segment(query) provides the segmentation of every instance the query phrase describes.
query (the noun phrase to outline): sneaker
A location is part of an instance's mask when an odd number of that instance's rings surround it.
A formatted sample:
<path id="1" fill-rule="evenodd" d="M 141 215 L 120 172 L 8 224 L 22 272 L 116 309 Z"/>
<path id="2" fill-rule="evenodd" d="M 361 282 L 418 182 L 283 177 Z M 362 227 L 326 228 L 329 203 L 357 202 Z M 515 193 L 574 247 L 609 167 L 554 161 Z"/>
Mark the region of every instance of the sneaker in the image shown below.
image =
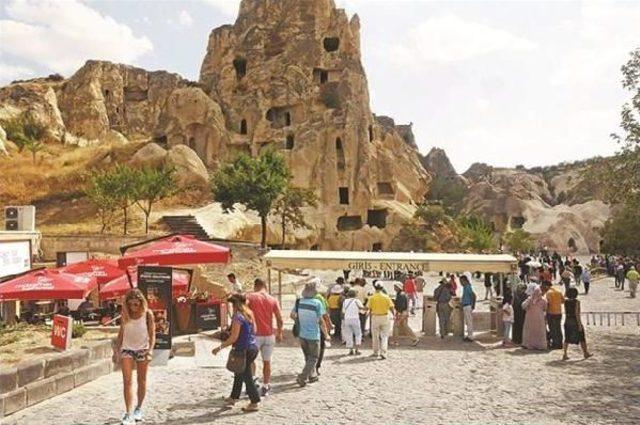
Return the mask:
<path id="1" fill-rule="evenodd" d="M 271 390 L 271 386 L 269 385 L 262 385 L 261 390 L 261 396 L 264 397 L 268 396 L 269 395 Z"/>
<path id="2" fill-rule="evenodd" d="M 380 355 L 380 360 L 386 360 L 386 356 L 384 355 Z"/>
<path id="3" fill-rule="evenodd" d="M 357 348 L 355 351 L 355 355 L 361 355 L 362 354 Z"/>
<path id="4" fill-rule="evenodd" d="M 354 350 L 352 349 L 350 349 L 348 355 L 354 355 Z"/>
<path id="5" fill-rule="evenodd" d="M 370 357 L 377 357 L 375 358 L 379 357 L 378 353 L 374 353 L 369 356 Z"/>
<path id="6" fill-rule="evenodd" d="M 136 421 L 133 418 L 129 413 L 125 413 L 122 418 L 121 423 L 123 425 L 135 425 Z"/>
<path id="7" fill-rule="evenodd" d="M 417 339 L 413 341 L 412 346 L 414 346 L 414 347 L 418 345 L 420 341 L 421 340 Z"/>
<path id="8" fill-rule="evenodd" d="M 136 422 L 144 420 L 143 419 L 143 414 L 141 408 L 142 407 L 136 407 L 134 410 L 132 417 Z"/>
<path id="9" fill-rule="evenodd" d="M 310 377 L 308 380 L 309 383 L 314 383 L 319 381 L 319 377 L 317 376 L 313 376 L 315 377 Z"/>
<path id="10" fill-rule="evenodd" d="M 306 381 L 299 377 L 298 378 L 297 376 L 296 381 L 300 387 L 303 387 L 307 385 Z"/>

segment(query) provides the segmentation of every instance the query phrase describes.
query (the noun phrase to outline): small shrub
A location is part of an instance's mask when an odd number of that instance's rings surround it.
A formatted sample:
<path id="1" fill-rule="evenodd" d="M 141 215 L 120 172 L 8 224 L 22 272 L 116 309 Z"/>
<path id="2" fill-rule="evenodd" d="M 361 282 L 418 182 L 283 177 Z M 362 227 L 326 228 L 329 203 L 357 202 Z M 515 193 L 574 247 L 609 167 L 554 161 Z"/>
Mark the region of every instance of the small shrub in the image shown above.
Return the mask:
<path id="1" fill-rule="evenodd" d="M 83 323 L 79 322 L 75 322 L 73 325 L 72 336 L 72 338 L 79 338 L 83 336 L 87 331 L 87 330 Z"/>

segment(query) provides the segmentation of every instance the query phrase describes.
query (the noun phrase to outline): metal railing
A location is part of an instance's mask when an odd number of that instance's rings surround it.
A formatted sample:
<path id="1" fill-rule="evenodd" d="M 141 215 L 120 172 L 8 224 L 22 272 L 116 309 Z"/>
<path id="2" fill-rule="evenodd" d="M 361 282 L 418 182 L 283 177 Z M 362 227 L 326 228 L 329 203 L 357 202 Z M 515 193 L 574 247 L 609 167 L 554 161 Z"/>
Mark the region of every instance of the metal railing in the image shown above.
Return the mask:
<path id="1" fill-rule="evenodd" d="M 583 320 L 583 323 L 588 326 L 618 326 L 633 325 L 640 326 L 640 312 L 582 312 L 581 317 L 587 321 Z"/>

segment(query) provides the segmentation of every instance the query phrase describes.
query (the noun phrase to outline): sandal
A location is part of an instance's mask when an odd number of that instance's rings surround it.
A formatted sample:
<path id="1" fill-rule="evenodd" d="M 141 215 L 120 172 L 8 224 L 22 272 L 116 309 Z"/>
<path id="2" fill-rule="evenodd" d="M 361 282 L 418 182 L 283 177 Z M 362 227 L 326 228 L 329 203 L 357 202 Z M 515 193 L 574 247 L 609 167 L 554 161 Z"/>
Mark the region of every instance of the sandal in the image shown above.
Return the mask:
<path id="1" fill-rule="evenodd" d="M 228 406 L 232 406 L 235 405 L 236 402 L 240 400 L 238 399 L 237 399 L 229 397 L 225 397 L 224 399 L 224 403 Z"/>
<path id="2" fill-rule="evenodd" d="M 260 405 L 251 403 L 242 408 L 242 411 L 247 412 L 255 412 L 259 411 L 259 406 Z"/>

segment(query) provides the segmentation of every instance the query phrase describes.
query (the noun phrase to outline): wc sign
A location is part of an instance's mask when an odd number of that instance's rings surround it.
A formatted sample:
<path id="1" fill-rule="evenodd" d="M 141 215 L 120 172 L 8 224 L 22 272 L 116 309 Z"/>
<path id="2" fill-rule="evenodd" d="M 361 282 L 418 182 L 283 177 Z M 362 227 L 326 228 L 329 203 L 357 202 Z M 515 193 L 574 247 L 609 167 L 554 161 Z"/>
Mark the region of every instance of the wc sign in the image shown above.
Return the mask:
<path id="1" fill-rule="evenodd" d="M 52 333 L 51 338 L 51 345 L 58 349 L 63 351 L 69 348 L 71 343 L 72 331 L 72 318 L 66 316 L 60 315 L 55 315 L 53 319 Z"/>

